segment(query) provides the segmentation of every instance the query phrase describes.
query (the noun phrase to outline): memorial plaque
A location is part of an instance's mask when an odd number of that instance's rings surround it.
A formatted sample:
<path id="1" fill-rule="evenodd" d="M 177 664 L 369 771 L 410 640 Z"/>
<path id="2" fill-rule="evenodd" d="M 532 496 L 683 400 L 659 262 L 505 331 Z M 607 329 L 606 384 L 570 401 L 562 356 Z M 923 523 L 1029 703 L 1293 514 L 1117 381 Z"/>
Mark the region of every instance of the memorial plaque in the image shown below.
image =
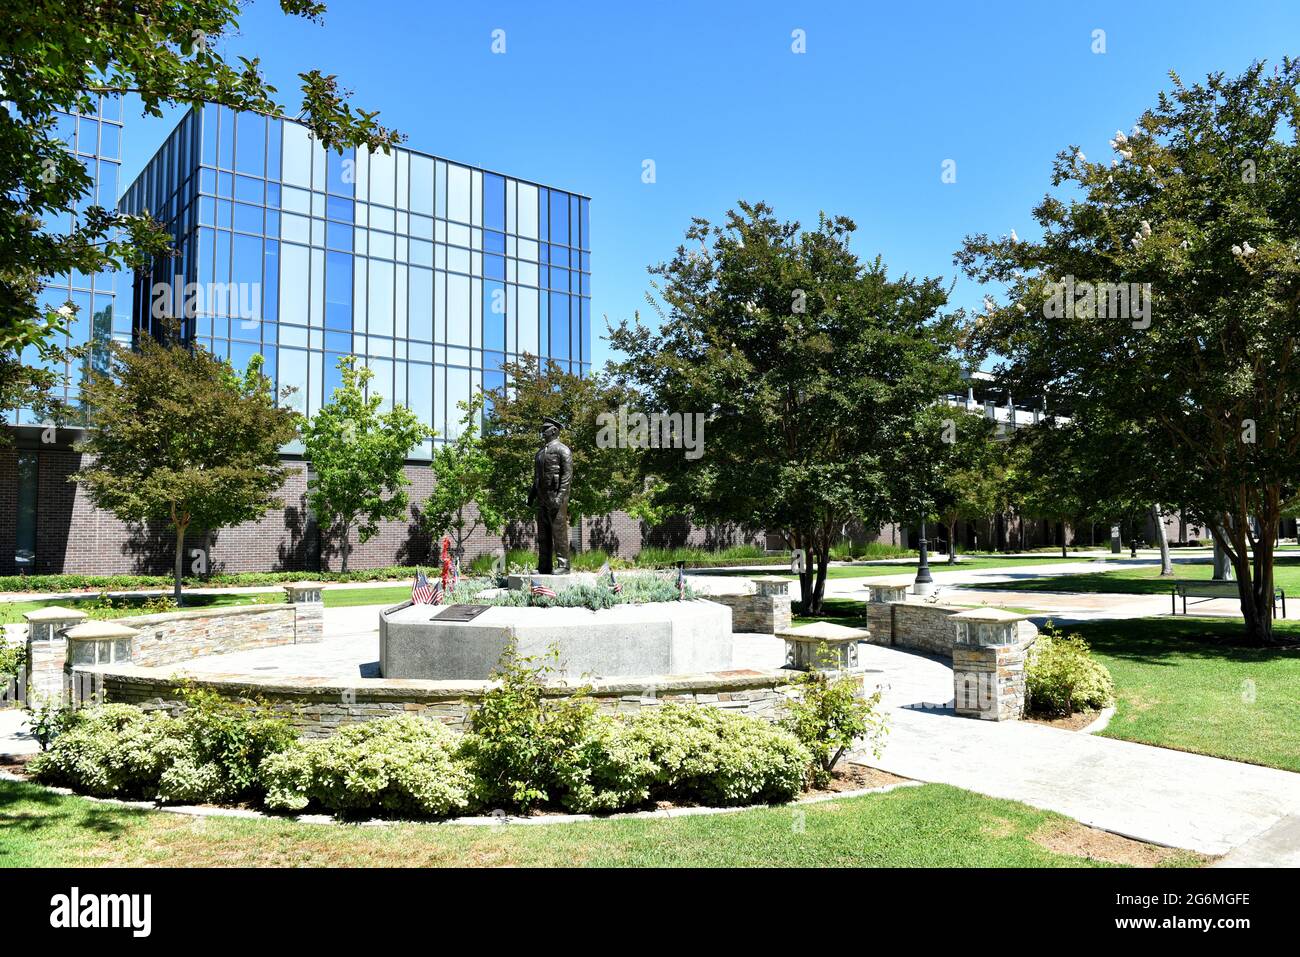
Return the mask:
<path id="1" fill-rule="evenodd" d="M 440 613 L 433 616 L 430 620 L 441 622 L 470 622 L 492 606 L 477 604 L 454 604 L 445 607 Z"/>

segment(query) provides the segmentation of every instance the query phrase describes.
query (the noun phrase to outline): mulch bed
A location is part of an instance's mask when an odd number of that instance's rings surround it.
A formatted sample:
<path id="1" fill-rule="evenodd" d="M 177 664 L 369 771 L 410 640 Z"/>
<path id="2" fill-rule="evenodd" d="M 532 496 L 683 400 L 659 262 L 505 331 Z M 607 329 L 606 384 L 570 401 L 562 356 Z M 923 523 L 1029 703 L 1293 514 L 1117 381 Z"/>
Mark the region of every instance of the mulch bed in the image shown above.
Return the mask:
<path id="1" fill-rule="evenodd" d="M 1086 712 L 1077 712 L 1073 715 L 1057 717 L 1026 717 L 1022 720 L 1072 731 L 1081 730 L 1096 720 L 1101 711 L 1088 711 Z"/>

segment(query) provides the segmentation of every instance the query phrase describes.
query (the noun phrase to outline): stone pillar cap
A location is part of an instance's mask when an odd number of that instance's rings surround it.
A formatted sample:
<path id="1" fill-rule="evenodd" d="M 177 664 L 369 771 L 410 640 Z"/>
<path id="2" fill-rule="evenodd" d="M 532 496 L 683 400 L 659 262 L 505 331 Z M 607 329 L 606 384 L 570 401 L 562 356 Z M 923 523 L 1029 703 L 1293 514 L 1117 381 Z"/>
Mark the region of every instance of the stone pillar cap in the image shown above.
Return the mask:
<path id="1" fill-rule="evenodd" d="M 59 606 L 46 606 L 23 614 L 24 619 L 30 623 L 39 623 L 52 621 L 85 620 L 88 616 L 86 612 L 76 609 Z"/>
<path id="2" fill-rule="evenodd" d="M 1005 624 L 1029 619 L 1032 615 L 1010 611 L 1000 608 L 990 607 L 970 609 L 950 616 L 950 620 L 983 623 Z"/>
<path id="3" fill-rule="evenodd" d="M 752 576 L 751 581 L 756 582 L 777 583 L 790 584 L 790 579 L 777 575 Z"/>
<path id="4" fill-rule="evenodd" d="M 69 640 L 95 640 L 133 637 L 139 634 L 137 630 L 112 621 L 89 621 L 69 629 L 64 633 Z"/>
<path id="5" fill-rule="evenodd" d="M 828 622 L 818 621 L 778 631 L 775 635 L 780 638 L 797 640 L 837 642 L 866 640 L 871 635 L 867 629 L 859 629 Z"/>
<path id="6" fill-rule="evenodd" d="M 912 579 L 903 575 L 888 577 L 880 577 L 863 580 L 862 584 L 867 587 L 886 588 L 908 588 L 912 583 Z"/>

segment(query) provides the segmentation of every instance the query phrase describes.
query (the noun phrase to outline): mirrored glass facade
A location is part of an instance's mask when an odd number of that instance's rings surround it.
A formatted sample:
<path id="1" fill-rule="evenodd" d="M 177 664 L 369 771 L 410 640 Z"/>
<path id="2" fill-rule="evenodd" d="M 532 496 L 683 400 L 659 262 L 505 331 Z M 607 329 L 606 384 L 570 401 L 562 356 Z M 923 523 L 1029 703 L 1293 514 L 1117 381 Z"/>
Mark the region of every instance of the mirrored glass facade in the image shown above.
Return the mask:
<path id="1" fill-rule="evenodd" d="M 123 212 L 150 211 L 172 229 L 178 254 L 136 281 L 136 324 L 152 328 L 160 315 L 183 316 L 187 335 L 240 367 L 260 353 L 278 388 L 293 387 L 289 402 L 310 416 L 338 385 L 337 361 L 354 353 L 376 374 L 370 386 L 389 403 L 405 404 L 445 440 L 460 430 L 458 402 L 503 382 L 502 365 L 527 353 L 553 359 L 574 373 L 588 373 L 591 359 L 589 198 L 403 148 L 389 154 L 325 151 L 301 124 L 211 106 L 188 113 L 121 200 Z M 430 442 L 414 458 L 431 455 Z"/>
<path id="2" fill-rule="evenodd" d="M 92 188 L 80 198 L 75 211 L 45 224 L 47 232 L 67 236 L 75 218 L 93 205 L 112 210 L 117 203 L 122 141 L 122 105 L 117 97 L 100 97 L 94 114 L 57 114 L 57 132 L 94 182 Z M 57 309 L 70 301 L 76 309 L 62 344 L 68 348 L 106 342 L 111 336 L 129 342 L 131 334 L 130 310 L 121 306 L 118 300 L 130 298 L 130 276 L 107 271 L 91 277 L 80 272 L 49 278 L 38 297 L 42 310 Z M 65 379 L 59 398 L 76 405 L 81 385 L 89 368 L 105 364 L 107 351 L 96 348 L 83 360 L 58 370 Z M 40 424 L 29 409 L 5 410 L 3 421 L 9 424 L 31 425 Z M 22 356 L 25 365 L 50 368 L 32 346 Z"/>

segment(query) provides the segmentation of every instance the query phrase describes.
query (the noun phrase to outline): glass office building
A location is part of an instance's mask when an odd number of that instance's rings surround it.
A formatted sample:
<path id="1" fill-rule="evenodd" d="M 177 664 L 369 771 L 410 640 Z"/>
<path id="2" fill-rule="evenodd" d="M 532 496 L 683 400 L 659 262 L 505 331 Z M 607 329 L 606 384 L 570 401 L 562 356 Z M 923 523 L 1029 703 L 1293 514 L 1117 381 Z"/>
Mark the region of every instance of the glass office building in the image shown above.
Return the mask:
<path id="1" fill-rule="evenodd" d="M 118 97 L 100 96 L 93 114 L 56 114 L 57 133 L 82 164 L 94 184 L 78 201 L 75 212 L 45 223 L 47 232 L 64 235 L 70 232 L 74 218 L 93 205 L 112 210 L 117 203 L 122 139 L 122 104 Z M 130 295 L 130 276 L 107 271 L 92 276 L 77 272 L 47 279 L 38 300 L 43 310 L 55 310 L 71 301 L 76 313 L 70 318 L 63 346 L 78 347 L 105 341 L 112 336 L 130 342 L 131 328 L 129 309 L 119 307 L 119 299 Z M 75 405 L 89 364 L 103 364 L 106 358 L 105 350 L 94 350 L 85 358 L 61 370 L 65 380 L 57 397 Z M 30 409 L 10 410 L 3 412 L 7 424 L 39 425 Z M 23 355 L 23 363 L 33 367 L 46 366 L 32 346 Z"/>
<path id="2" fill-rule="evenodd" d="M 460 432 L 459 402 L 503 382 L 502 365 L 527 353 L 552 359 L 573 373 L 587 374 L 591 360 L 589 198 L 404 148 L 382 153 L 326 151 L 300 123 L 210 106 L 188 112 L 120 201 L 124 213 L 149 211 L 171 229 L 178 253 L 136 280 L 134 323 L 152 329 L 162 315 L 182 317 L 187 335 L 240 368 L 259 353 L 278 388 L 293 387 L 289 402 L 310 416 L 339 384 L 338 358 L 353 353 L 376 374 L 369 387 L 390 403 L 404 404 L 439 432 L 439 442 Z M 432 442 L 412 457 L 431 455 Z"/>

